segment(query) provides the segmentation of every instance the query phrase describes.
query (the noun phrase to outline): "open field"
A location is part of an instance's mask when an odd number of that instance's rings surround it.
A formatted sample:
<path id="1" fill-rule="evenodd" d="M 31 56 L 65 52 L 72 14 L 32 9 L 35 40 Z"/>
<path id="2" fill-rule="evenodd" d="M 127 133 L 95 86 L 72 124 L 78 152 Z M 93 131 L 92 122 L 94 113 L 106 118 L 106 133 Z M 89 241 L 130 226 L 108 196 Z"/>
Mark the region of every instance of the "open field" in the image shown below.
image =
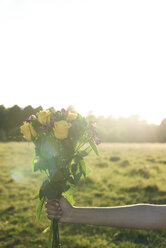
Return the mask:
<path id="1" fill-rule="evenodd" d="M 140 203 L 147 203 L 166 204 L 166 144 L 134 144 L 103 144 L 99 146 L 100 157 L 96 157 L 93 153 L 85 160 L 91 169 L 91 173 L 88 178 L 80 182 L 77 194 L 75 194 L 76 206 L 111 206 Z M 34 154 L 34 148 L 33 144 L 12 142 L 10 143 L 0 143 L 0 247 L 5 248 L 47 248 L 47 244 L 48 234 L 40 233 L 49 225 L 49 221 L 46 216 L 45 211 L 43 211 L 40 221 L 36 221 L 35 217 L 36 201 L 31 199 L 37 192 L 40 186 L 41 176 L 32 172 L 32 161 Z M 60 224 L 60 231 L 63 248 L 146 248 L 166 248 L 166 230 L 155 230 L 149 231 L 121 229 L 105 227 L 100 227 L 84 225 Z"/>

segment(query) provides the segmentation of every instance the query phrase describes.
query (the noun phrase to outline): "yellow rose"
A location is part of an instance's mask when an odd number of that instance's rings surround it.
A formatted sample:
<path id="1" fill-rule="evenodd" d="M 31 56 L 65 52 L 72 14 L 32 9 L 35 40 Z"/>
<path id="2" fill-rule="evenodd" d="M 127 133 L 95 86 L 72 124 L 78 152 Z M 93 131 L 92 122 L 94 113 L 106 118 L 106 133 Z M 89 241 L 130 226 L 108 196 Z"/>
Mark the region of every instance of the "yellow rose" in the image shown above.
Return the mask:
<path id="1" fill-rule="evenodd" d="M 75 120 L 77 117 L 77 113 L 75 113 L 69 112 L 67 118 L 67 120 Z"/>
<path id="2" fill-rule="evenodd" d="M 63 120 L 55 122 L 54 123 L 54 134 L 56 138 L 60 139 L 64 139 L 68 137 L 68 130 L 71 126 L 71 124 Z"/>
<path id="3" fill-rule="evenodd" d="M 30 127 L 29 125 L 31 133 L 34 138 L 35 136 L 36 138 L 37 134 L 35 130 L 31 124 L 30 123 Z"/>
<path id="4" fill-rule="evenodd" d="M 36 114 L 40 123 L 50 123 L 50 111 L 48 110 L 42 110 L 44 111 L 40 111 L 40 112 Z"/>
<path id="5" fill-rule="evenodd" d="M 34 129 L 30 123 L 28 121 L 26 124 L 26 122 L 19 128 L 21 129 L 21 133 L 23 134 L 25 139 L 29 141 L 33 140 L 32 139 L 32 137 L 30 136 L 32 136 L 36 137 L 37 135 L 36 131 Z"/>

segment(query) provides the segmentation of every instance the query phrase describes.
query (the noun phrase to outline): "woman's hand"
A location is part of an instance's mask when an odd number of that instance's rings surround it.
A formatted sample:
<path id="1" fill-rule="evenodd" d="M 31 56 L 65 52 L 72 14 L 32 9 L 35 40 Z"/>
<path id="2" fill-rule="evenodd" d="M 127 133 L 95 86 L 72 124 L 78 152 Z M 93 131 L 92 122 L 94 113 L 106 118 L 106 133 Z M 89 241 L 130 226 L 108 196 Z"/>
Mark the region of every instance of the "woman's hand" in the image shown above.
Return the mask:
<path id="1" fill-rule="evenodd" d="M 59 220 L 59 222 L 63 223 L 67 223 L 71 221 L 72 214 L 73 210 L 73 206 L 69 203 L 65 197 L 62 197 L 60 200 L 56 199 L 50 200 L 46 200 L 45 209 L 46 207 L 47 216 L 49 220 L 54 219 L 54 218 Z"/>

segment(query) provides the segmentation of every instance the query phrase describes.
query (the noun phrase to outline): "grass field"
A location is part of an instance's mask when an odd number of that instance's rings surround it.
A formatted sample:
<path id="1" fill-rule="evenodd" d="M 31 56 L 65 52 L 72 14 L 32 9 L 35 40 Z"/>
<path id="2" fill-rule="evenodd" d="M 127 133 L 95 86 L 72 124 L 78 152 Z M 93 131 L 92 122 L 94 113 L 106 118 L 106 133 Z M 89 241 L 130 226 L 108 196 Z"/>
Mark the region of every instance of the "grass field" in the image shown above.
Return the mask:
<path id="1" fill-rule="evenodd" d="M 88 178 L 80 182 L 75 198 L 77 206 L 111 206 L 140 203 L 147 203 L 166 204 L 166 144 L 103 144 L 99 146 L 100 157 L 96 157 L 92 152 L 86 161 L 91 169 L 91 173 Z M 40 175 L 32 172 L 32 161 L 34 154 L 34 148 L 33 144 L 11 142 L 13 143 L 0 143 L 0 248 L 47 248 L 47 244 L 48 234 L 42 234 L 42 232 L 49 223 L 44 210 L 39 222 L 35 218 L 37 200 L 32 200 L 33 196 L 37 193 L 42 179 Z M 106 227 L 101 227 L 84 225 L 60 224 L 60 231 L 63 248 L 148 248 L 166 248 L 166 230 L 153 230 L 149 231 L 121 229 Z"/>

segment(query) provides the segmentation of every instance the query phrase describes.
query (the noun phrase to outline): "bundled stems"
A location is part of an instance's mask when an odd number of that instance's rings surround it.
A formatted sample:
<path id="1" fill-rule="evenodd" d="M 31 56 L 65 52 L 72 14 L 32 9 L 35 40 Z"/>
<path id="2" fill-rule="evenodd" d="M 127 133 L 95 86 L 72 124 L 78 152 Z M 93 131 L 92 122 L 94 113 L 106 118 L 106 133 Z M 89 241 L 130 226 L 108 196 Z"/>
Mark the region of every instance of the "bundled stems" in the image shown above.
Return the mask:
<path id="1" fill-rule="evenodd" d="M 59 242 L 60 242 L 59 239 L 59 231 L 58 220 L 57 219 L 53 219 L 52 222 L 52 226 L 51 224 L 52 228 L 52 233 L 53 237 L 52 244 L 52 248 L 60 248 L 60 246 L 61 246 Z"/>

